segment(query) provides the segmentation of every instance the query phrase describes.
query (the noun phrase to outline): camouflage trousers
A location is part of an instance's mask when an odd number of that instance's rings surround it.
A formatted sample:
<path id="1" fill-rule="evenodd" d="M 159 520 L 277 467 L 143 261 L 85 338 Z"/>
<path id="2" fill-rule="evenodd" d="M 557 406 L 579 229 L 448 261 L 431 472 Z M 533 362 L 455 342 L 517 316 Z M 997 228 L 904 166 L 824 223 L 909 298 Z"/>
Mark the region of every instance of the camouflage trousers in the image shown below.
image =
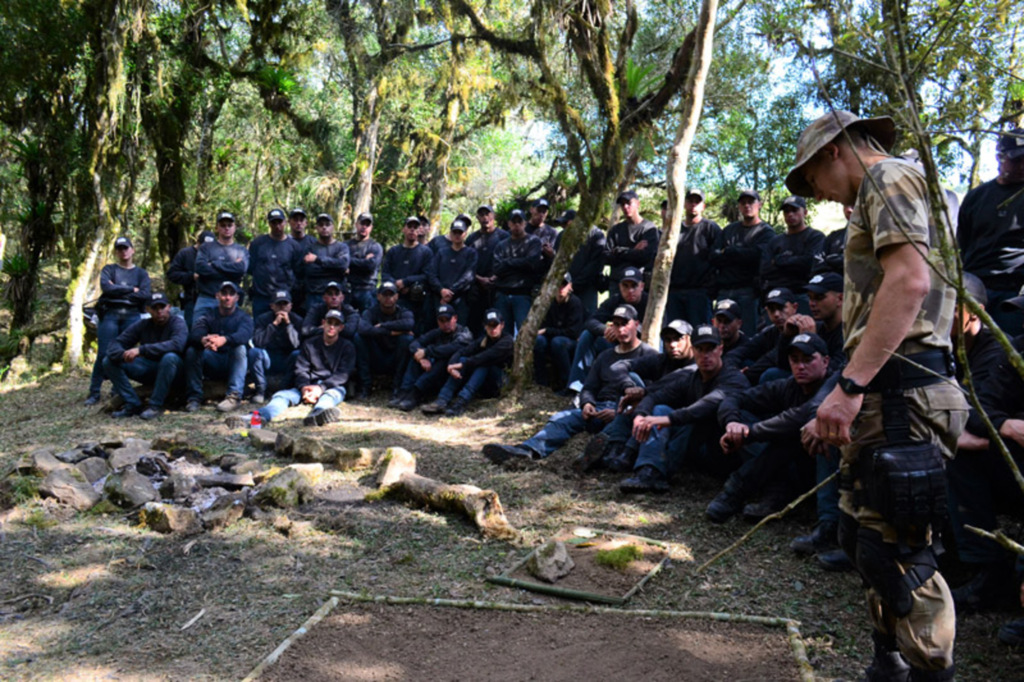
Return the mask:
<path id="1" fill-rule="evenodd" d="M 952 665 L 956 625 L 954 604 L 949 588 L 940 573 L 936 573 L 912 593 L 912 607 L 907 615 L 898 618 L 874 588 L 868 587 L 866 591 L 870 617 L 875 628 L 884 635 L 895 637 L 901 653 L 911 666 L 923 670 L 944 670 Z M 851 428 L 852 443 L 842 449 L 841 473 L 846 481 L 852 481 L 852 489 L 841 490 L 840 509 L 861 527 L 879 532 L 884 543 L 896 544 L 899 539 L 896 529 L 884 520 L 878 511 L 856 504 L 857 494 L 866 484 L 855 475 L 858 458 L 864 450 L 885 444 L 880 393 L 866 394 L 862 407 Z M 948 460 L 955 454 L 957 440 L 967 419 L 967 403 L 955 385 L 942 383 L 904 391 L 910 413 L 911 434 L 914 440 L 936 443 Z M 918 538 L 904 538 L 912 545 L 931 543 L 931 528 L 924 528 Z M 895 559 L 902 574 L 910 566 Z"/>

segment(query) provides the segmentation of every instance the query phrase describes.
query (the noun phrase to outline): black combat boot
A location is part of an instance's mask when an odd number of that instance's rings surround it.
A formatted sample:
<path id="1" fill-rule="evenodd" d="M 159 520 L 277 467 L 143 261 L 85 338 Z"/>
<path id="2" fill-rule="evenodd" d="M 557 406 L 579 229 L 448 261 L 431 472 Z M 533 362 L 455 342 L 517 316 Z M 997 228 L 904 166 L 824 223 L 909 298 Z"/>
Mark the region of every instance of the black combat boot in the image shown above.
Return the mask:
<path id="1" fill-rule="evenodd" d="M 871 633 L 874 644 L 874 658 L 865 672 L 865 682 L 908 682 L 911 668 L 899 652 L 895 636 L 882 634 L 876 630 Z"/>
<path id="2" fill-rule="evenodd" d="M 910 682 L 952 682 L 955 678 L 955 665 L 948 668 L 937 671 L 928 671 L 911 668 L 908 678 Z"/>

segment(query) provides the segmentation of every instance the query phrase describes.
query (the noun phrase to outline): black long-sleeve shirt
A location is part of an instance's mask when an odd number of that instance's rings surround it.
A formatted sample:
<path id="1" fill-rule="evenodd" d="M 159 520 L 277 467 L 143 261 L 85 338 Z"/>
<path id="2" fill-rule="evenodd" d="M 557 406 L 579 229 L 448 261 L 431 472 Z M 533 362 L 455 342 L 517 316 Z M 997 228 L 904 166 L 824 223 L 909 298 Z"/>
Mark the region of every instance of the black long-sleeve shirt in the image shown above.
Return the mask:
<path id="1" fill-rule="evenodd" d="M 348 380 L 356 363 L 356 351 L 352 341 L 340 337 L 330 346 L 324 344 L 323 336 L 309 338 L 303 342 L 295 367 L 295 386 L 299 388 L 309 385 L 318 385 L 328 390 L 343 386 Z"/>
<path id="2" fill-rule="evenodd" d="M 257 295 L 269 297 L 276 291 L 291 291 L 296 284 L 296 271 L 302 251 L 300 243 L 288 236 L 279 241 L 266 233 L 255 238 L 249 248 L 249 271 L 252 281 L 252 288 Z"/>
<path id="3" fill-rule="evenodd" d="M 495 249 L 493 261 L 493 272 L 496 278 L 494 285 L 496 290 L 511 294 L 528 294 L 539 281 L 544 268 L 540 240 L 531 234 L 521 239 L 510 238 L 500 243 Z"/>
<path id="4" fill-rule="evenodd" d="M 669 353 L 659 353 L 655 355 L 645 355 L 634 359 L 620 360 L 613 364 L 612 369 L 625 375 L 622 379 L 623 387 L 635 387 L 636 383 L 629 373 L 635 374 L 643 380 L 645 388 L 664 379 L 675 372 L 693 367 L 694 361 L 690 358 L 676 359 Z"/>
<path id="5" fill-rule="evenodd" d="M 626 220 L 611 227 L 606 237 L 605 262 L 611 266 L 610 280 L 615 283 L 620 280 L 625 269 L 632 267 L 644 269 L 645 274 L 650 273 L 657 253 L 660 233 L 657 227 L 650 220 L 642 220 L 638 225 Z M 636 249 L 635 246 L 644 240 L 648 243 L 644 249 Z"/>
<path id="6" fill-rule="evenodd" d="M 382 282 L 395 282 L 401 279 L 405 287 L 418 282 L 425 283 L 427 276 L 427 268 L 433 256 L 433 252 L 425 245 L 418 243 L 410 249 L 401 244 L 391 247 L 385 255 L 382 268 Z"/>
<path id="7" fill-rule="evenodd" d="M 630 360 L 648 355 L 657 355 L 658 351 L 645 343 L 640 342 L 637 347 L 626 353 L 620 353 L 617 346 L 605 350 L 597 356 L 589 370 L 579 397 L 580 406 L 618 400 L 626 387 L 622 373 L 612 368 L 616 362 L 623 360 Z"/>
<path id="8" fill-rule="evenodd" d="M 432 291 L 439 295 L 442 288 L 451 290 L 457 297 L 463 295 L 469 288 L 473 281 L 477 259 L 477 253 L 475 249 L 465 246 L 457 251 L 449 246 L 441 248 L 429 262 L 427 270 L 427 280 Z"/>
<path id="9" fill-rule="evenodd" d="M 750 288 L 759 289 L 760 265 L 763 253 L 775 233 L 771 225 L 762 221 L 753 226 L 747 227 L 740 220 L 730 224 L 719 234 L 711 251 L 710 262 L 717 268 L 716 285 L 718 291 L 739 288 Z"/>
<path id="10" fill-rule="evenodd" d="M 195 264 L 198 250 L 196 246 L 190 245 L 179 250 L 172 260 L 166 273 L 166 278 L 182 288 L 182 299 L 186 302 L 193 301 L 196 293 Z"/>
<path id="11" fill-rule="evenodd" d="M 752 441 L 785 438 L 799 437 L 800 429 L 812 418 L 820 402 L 817 393 L 824 381 L 815 382 L 807 392 L 791 377 L 755 386 L 749 389 L 727 395 L 723 400 L 718 411 L 718 421 L 723 427 L 732 422 L 746 423 L 750 430 L 748 439 Z M 749 415 L 756 420 L 750 423 Z"/>
<path id="12" fill-rule="evenodd" d="M 978 362 L 971 362 L 971 370 L 989 375 L 985 383 L 977 383 L 977 393 L 981 404 L 996 430 L 1000 430 L 1007 419 L 1024 419 L 1024 381 L 1001 349 L 997 358 L 994 350 L 990 349 L 984 354 L 990 369 L 981 367 L 981 354 L 978 352 Z M 989 438 L 988 430 L 976 412 L 972 410 L 966 428 L 972 433 L 980 437 Z M 1024 334 L 1013 339 L 1013 347 L 1020 353 L 1024 353 Z"/>
<path id="13" fill-rule="evenodd" d="M 449 360 L 449 365 L 463 361 L 462 374 L 466 379 L 469 373 L 480 367 L 507 367 L 511 364 L 514 354 L 514 338 L 506 330 L 498 339 L 493 339 L 485 333 L 468 344 L 454 352 Z"/>
<path id="14" fill-rule="evenodd" d="M 619 293 L 615 293 L 602 303 L 592 317 L 585 322 L 584 329 L 589 332 L 596 338 L 602 338 L 607 323 L 611 321 L 616 307 L 626 304 Z M 640 321 L 644 319 L 648 302 L 648 293 L 644 291 L 639 302 L 631 304 L 636 310 Z"/>
<path id="15" fill-rule="evenodd" d="M 476 249 L 478 256 L 476 270 L 476 274 L 482 277 L 489 277 L 493 275 L 493 262 L 494 252 L 499 244 L 509 239 L 511 235 L 506 230 L 496 227 L 490 234 L 481 229 L 474 232 L 467 237 L 465 245 Z"/>
<path id="16" fill-rule="evenodd" d="M 409 346 L 411 355 L 422 349 L 426 358 L 433 360 L 448 360 L 457 351 L 471 343 L 473 339 L 471 332 L 464 325 L 457 325 L 453 332 L 444 332 L 439 328 L 434 328 L 415 339 Z"/>
<path id="17" fill-rule="evenodd" d="M 747 369 L 746 376 L 751 383 L 756 385 L 761 373 L 777 364 L 777 357 L 775 351 L 779 344 L 779 340 L 782 335 L 780 330 L 774 325 L 770 325 L 748 339 L 741 345 L 730 352 L 723 360 L 726 364 L 739 370 Z"/>
<path id="18" fill-rule="evenodd" d="M 694 225 L 682 224 L 670 278 L 670 288 L 675 289 L 702 289 L 713 292 L 715 285 L 715 269 L 710 260 L 711 252 L 718 237 L 722 230 L 718 224 L 708 219 L 703 219 Z"/>
<path id="19" fill-rule="evenodd" d="M 188 338 L 188 329 L 184 319 L 172 314 L 167 323 L 161 326 L 156 325 L 151 318 L 140 320 L 132 324 L 113 341 L 107 347 L 107 357 L 113 361 L 120 362 L 124 351 L 138 347 L 140 356 L 150 360 L 158 361 L 168 353 L 184 354 Z"/>
<path id="20" fill-rule="evenodd" d="M 350 239 L 346 242 L 348 246 L 350 258 L 348 269 L 348 282 L 353 290 L 360 290 L 375 289 L 377 277 L 383 258 L 383 250 L 380 244 L 371 238 L 363 240 Z"/>
<path id="21" fill-rule="evenodd" d="M 322 321 L 328 309 L 326 303 L 321 301 L 309 309 L 302 321 L 300 331 L 302 337 L 307 338 L 322 333 Z M 360 312 L 349 304 L 342 302 L 340 310 L 344 318 L 344 325 L 340 336 L 351 340 L 359 330 L 360 320 Z"/>
<path id="22" fill-rule="evenodd" d="M 214 297 L 221 287 L 221 283 L 225 281 L 232 281 L 241 288 L 242 279 L 248 270 L 249 264 L 249 253 L 247 249 L 236 242 L 225 246 L 217 240 L 201 244 L 198 251 L 194 267 L 195 273 L 199 275 L 197 282 L 198 294 Z"/>
<path id="23" fill-rule="evenodd" d="M 982 184 L 967 193 L 960 207 L 958 215 L 957 239 L 961 250 L 964 269 L 979 277 L 989 289 L 1018 291 L 1024 283 L 1024 194 L 1019 194 L 1024 187 L 1024 182 L 1002 185 L 993 180 Z M 1003 204 L 1016 194 L 1016 199 L 1008 205 Z"/>
<path id="24" fill-rule="evenodd" d="M 253 345 L 258 348 L 279 351 L 290 352 L 299 348 L 301 340 L 300 335 L 300 330 L 302 326 L 302 319 L 293 313 L 289 312 L 289 324 L 275 325 L 276 313 L 271 310 L 260 315 L 254 322 Z"/>
<path id="25" fill-rule="evenodd" d="M 760 269 L 762 281 L 762 290 L 767 291 L 771 289 L 783 287 L 788 288 L 792 291 L 800 291 L 808 283 L 815 260 L 824 251 L 825 235 L 821 232 L 809 227 L 795 234 L 786 233 L 775 235 L 768 243 L 763 254 Z"/>
<path id="26" fill-rule="evenodd" d="M 369 341 L 375 342 L 392 351 L 397 347 L 397 338 L 390 332 L 412 333 L 415 325 L 415 320 L 413 312 L 399 304 L 391 314 L 385 313 L 378 304 L 363 311 L 360 318 L 358 332 L 361 337 Z"/>
<path id="27" fill-rule="evenodd" d="M 659 382 L 658 387 L 652 387 L 634 410 L 635 414 L 645 416 L 652 414 L 655 406 L 664 405 L 674 409 L 668 416 L 674 427 L 704 420 L 714 421 L 722 402 L 728 395 L 749 389 L 749 383 L 745 377 L 736 370 L 723 365 L 715 376 L 706 381 L 696 369 L 673 373 L 671 382 Z"/>
<path id="28" fill-rule="evenodd" d="M 575 291 L 597 287 L 605 264 L 606 235 L 599 227 L 592 227 L 586 239 L 573 256 L 567 272 L 571 275 Z M 554 248 L 557 252 L 560 248 L 564 230 L 558 233 Z"/>
<path id="29" fill-rule="evenodd" d="M 307 293 L 315 295 L 321 295 L 329 282 L 344 283 L 350 263 L 350 254 L 348 245 L 343 242 L 335 241 L 326 245 L 316 241 L 309 244 L 302 255 L 303 269 Z M 318 258 L 312 262 L 305 262 L 305 256 L 310 253 L 315 254 Z"/>
<path id="30" fill-rule="evenodd" d="M 561 336 L 577 339 L 583 328 L 584 318 L 584 309 L 579 297 L 571 293 L 564 303 L 560 303 L 557 299 L 553 300 L 541 327 L 545 330 L 544 336 L 551 339 Z"/>
<path id="31" fill-rule="evenodd" d="M 844 256 L 847 228 L 843 227 L 826 235 L 822 254 L 818 255 L 812 268 L 812 275 L 827 272 L 833 272 L 844 275 Z"/>
<path id="32" fill-rule="evenodd" d="M 254 325 L 253 318 L 246 312 L 237 307 L 228 315 L 221 315 L 219 307 L 210 310 L 195 320 L 189 335 L 189 341 L 192 345 L 201 346 L 202 338 L 211 334 L 224 336 L 228 340 L 223 348 L 230 348 L 247 344 L 253 338 Z"/>
<path id="33" fill-rule="evenodd" d="M 142 311 L 146 302 L 150 299 L 151 294 L 150 285 L 150 278 L 146 270 L 138 266 L 126 268 L 116 264 L 108 264 L 102 268 L 100 276 L 101 295 L 99 301 L 100 306 L 106 308 L 123 307 L 136 309 Z"/>

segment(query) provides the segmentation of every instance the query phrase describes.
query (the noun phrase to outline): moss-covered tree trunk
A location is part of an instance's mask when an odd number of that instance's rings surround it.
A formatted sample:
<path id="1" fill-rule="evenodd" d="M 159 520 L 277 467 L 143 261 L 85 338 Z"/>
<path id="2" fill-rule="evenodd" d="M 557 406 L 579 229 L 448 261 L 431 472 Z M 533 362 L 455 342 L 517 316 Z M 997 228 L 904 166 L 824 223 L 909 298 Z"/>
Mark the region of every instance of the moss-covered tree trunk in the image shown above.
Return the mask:
<path id="1" fill-rule="evenodd" d="M 680 235 L 683 213 L 680 209 L 685 192 L 688 159 L 702 111 L 704 91 L 712 56 L 714 27 L 717 13 L 717 0 L 703 0 L 695 35 L 694 55 L 683 91 L 682 116 L 675 142 L 670 152 L 667 167 L 667 178 L 670 219 L 668 230 L 662 235 L 653 270 L 648 302 L 644 323 L 648 338 L 654 338 L 654 334 L 663 327 L 662 320 L 667 299 L 672 268 Z"/>

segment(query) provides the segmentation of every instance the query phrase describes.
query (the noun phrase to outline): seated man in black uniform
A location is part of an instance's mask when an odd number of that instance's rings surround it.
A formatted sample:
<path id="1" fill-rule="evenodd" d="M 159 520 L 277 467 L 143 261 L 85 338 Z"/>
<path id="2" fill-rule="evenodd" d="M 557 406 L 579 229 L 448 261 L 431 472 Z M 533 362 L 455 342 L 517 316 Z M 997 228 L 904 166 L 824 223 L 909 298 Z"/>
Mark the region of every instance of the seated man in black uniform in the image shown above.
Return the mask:
<path id="1" fill-rule="evenodd" d="M 534 381 L 539 386 L 548 386 L 557 392 L 562 391 L 566 384 L 577 339 L 582 330 L 584 319 L 583 303 L 573 292 L 574 286 L 570 273 L 566 273 L 564 280 L 553 301 L 537 335 L 534 347 Z M 553 372 L 549 372 L 549 361 Z"/>
<path id="2" fill-rule="evenodd" d="M 414 319 L 412 312 L 398 304 L 398 289 L 393 282 L 384 282 L 378 289 L 376 306 L 362 312 L 355 344 L 357 351 L 357 369 L 360 385 L 358 397 L 363 400 L 369 397 L 373 374 L 391 374 L 393 378 L 393 394 L 397 393 L 409 354 L 408 349 L 413 339 Z"/>
<path id="3" fill-rule="evenodd" d="M 115 390 L 124 400 L 124 406 L 112 414 L 115 418 L 139 415 L 142 419 L 151 420 L 162 416 L 168 393 L 181 376 L 184 363 L 182 357 L 188 338 L 188 330 L 183 318 L 172 314 L 168 299 L 163 293 L 153 293 L 145 306 L 150 316 L 131 325 L 109 345 L 103 367 Z M 154 387 L 145 410 L 129 379 Z"/>
<path id="4" fill-rule="evenodd" d="M 187 398 L 186 411 L 195 412 L 200 409 L 203 398 L 203 387 L 204 373 L 209 373 L 228 381 L 226 397 L 217 406 L 217 411 L 228 412 L 239 407 L 247 369 L 247 346 L 253 335 L 254 324 L 251 316 L 238 307 L 240 288 L 232 281 L 224 281 L 217 293 L 218 307 L 202 314 L 197 318 L 189 336 L 189 346 L 186 353 Z"/>
<path id="5" fill-rule="evenodd" d="M 319 303 L 309 307 L 302 321 L 300 331 L 303 339 L 322 334 L 321 322 L 328 310 L 339 310 L 345 320 L 345 324 L 341 333 L 343 337 L 353 342 L 359 326 L 360 312 L 346 302 L 341 285 L 335 281 L 327 282 Z"/>
<path id="6" fill-rule="evenodd" d="M 747 519 L 758 520 L 782 508 L 791 498 L 793 482 L 806 481 L 811 488 L 814 475 L 814 460 L 804 453 L 800 438 L 800 429 L 813 417 L 818 404 L 814 399 L 829 373 L 829 361 L 826 343 L 815 334 L 800 334 L 790 343 L 789 352 L 792 376 L 729 395 L 723 400 L 718 412 L 719 423 L 726 429 L 720 443 L 725 455 L 739 455 L 742 465 L 729 476 L 722 490 L 706 508 L 706 517 L 714 523 L 723 523 L 742 510 Z M 762 502 L 744 505 L 746 500 L 763 491 Z M 790 476 L 790 468 L 795 464 L 798 476 Z"/>
<path id="7" fill-rule="evenodd" d="M 253 344 L 248 353 L 249 370 L 253 378 L 254 392 L 249 401 L 255 404 L 263 404 L 268 390 L 268 377 L 274 377 L 278 385 L 291 385 L 291 377 L 301 342 L 300 333 L 302 321 L 293 311 L 290 290 L 284 289 L 272 293 L 270 300 L 270 310 L 258 316 L 254 321 L 254 331 Z"/>
<path id="8" fill-rule="evenodd" d="M 454 308 L 444 303 L 437 308 L 436 316 L 437 324 L 436 328 L 416 338 L 409 346 L 409 350 L 412 355 L 399 387 L 399 395 L 388 405 L 404 411 L 411 411 L 420 405 L 427 397 L 436 394 L 448 378 L 447 363 L 453 354 L 473 341 L 472 333 L 464 326 L 459 323 L 459 318 Z"/>
<path id="9" fill-rule="evenodd" d="M 757 385 L 761 380 L 762 375 L 775 367 L 777 361 L 776 350 L 784 334 L 794 336 L 798 333 L 813 333 L 815 329 L 814 321 L 804 315 L 795 319 L 802 319 L 802 328 L 786 330 L 787 322 L 798 314 L 796 297 L 789 289 L 779 288 L 769 292 L 766 297 L 765 307 L 768 317 L 772 324 L 767 326 L 745 342 L 743 346 L 728 354 L 726 362 L 744 373 L 751 385 Z M 776 372 L 771 372 L 766 380 L 784 378 Z"/>

